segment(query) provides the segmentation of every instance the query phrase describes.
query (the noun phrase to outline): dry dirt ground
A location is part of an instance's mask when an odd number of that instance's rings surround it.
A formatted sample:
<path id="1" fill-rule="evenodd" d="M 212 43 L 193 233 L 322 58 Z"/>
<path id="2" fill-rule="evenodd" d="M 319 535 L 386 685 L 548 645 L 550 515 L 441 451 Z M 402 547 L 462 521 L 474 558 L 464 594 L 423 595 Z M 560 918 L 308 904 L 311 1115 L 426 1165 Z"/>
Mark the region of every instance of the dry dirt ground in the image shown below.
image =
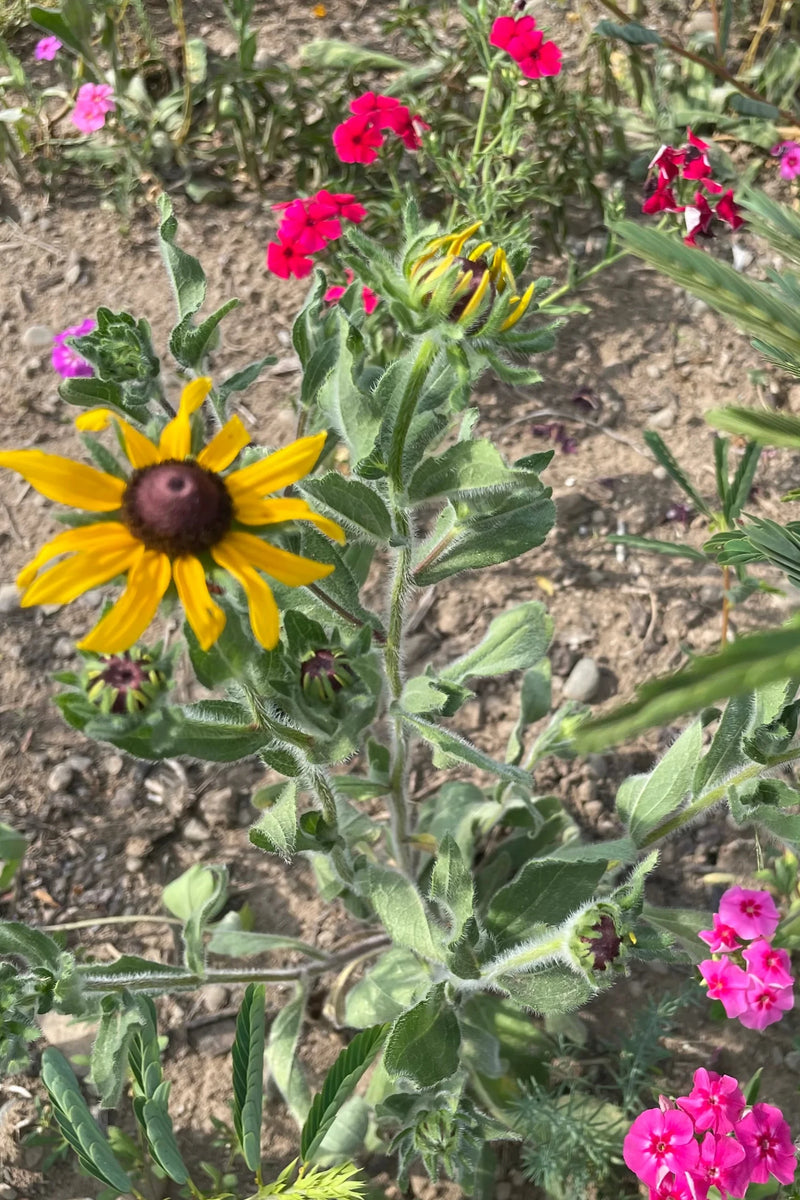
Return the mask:
<path id="1" fill-rule="evenodd" d="M 493 616 L 525 598 L 544 599 L 555 617 L 554 704 L 576 659 L 591 655 L 602 670 L 599 704 L 618 703 L 644 678 L 679 667 L 688 653 L 712 650 L 720 638 L 721 578 L 690 563 L 628 552 L 622 561 L 604 536 L 624 526 L 631 533 L 703 543 L 704 523 L 695 515 L 686 530 L 664 518 L 679 495 L 645 448 L 642 430 L 657 427 L 706 497 L 713 495 L 714 468 L 705 410 L 723 403 L 753 404 L 764 398 L 800 412 L 800 386 L 774 372 L 754 381 L 748 372 L 763 365 L 744 337 L 633 260 L 624 260 L 582 291 L 591 313 L 570 319 L 555 350 L 539 363 L 544 379 L 538 387 L 512 389 L 487 380 L 480 390 L 481 427 L 513 458 L 544 447 L 538 426 L 555 410 L 569 419 L 576 452 L 557 455 L 546 474 L 558 501 L 558 526 L 543 548 L 482 578 L 462 578 L 420 598 L 419 622 L 409 644 L 409 670 L 454 657 L 479 638 Z M 65 608 L 20 610 L 11 587 L 16 573 L 55 526 L 46 503 L 12 474 L 0 475 L 0 815 L 30 838 L 30 850 L 14 888 L 0 899 L 0 916 L 50 926 L 94 917 L 158 912 L 161 887 L 194 862 L 225 862 L 231 873 L 234 901 L 249 900 L 259 929 L 285 931 L 330 947 L 342 942 L 343 912 L 318 901 L 302 863 L 286 869 L 248 846 L 249 796 L 264 777 L 257 764 L 150 766 L 71 734 L 52 704 L 51 672 L 74 664 L 74 639 L 92 623 L 101 600 L 95 593 Z M 162 349 L 171 323 L 171 299 L 162 275 L 152 208 L 138 207 L 126 231 L 94 194 L 64 203 L 6 181 L 0 236 L 0 444 L 80 454 L 78 439 L 58 395 L 47 351 L 31 346 L 25 331 L 38 324 L 57 330 L 83 319 L 99 304 L 146 316 Z M 267 200 L 244 198 L 224 210 L 178 205 L 182 244 L 199 252 L 209 279 L 209 306 L 236 294 L 244 303 L 242 319 L 229 327 L 213 368 L 224 374 L 270 351 L 281 359 L 243 398 L 257 434 L 274 445 L 293 434 L 288 402 L 300 382 L 288 343 L 292 318 L 304 295 L 304 283 L 278 281 L 263 271 L 263 250 L 276 225 Z M 217 989 L 162 1005 L 176 1129 L 188 1159 L 210 1157 L 211 1118 L 227 1120 L 230 1088 L 227 1059 L 238 992 Z M 688 1087 L 692 1070 L 709 1061 L 746 1079 L 759 1064 L 769 1068 L 762 1098 L 782 1104 L 791 1122 L 800 1123 L 800 1065 L 790 1017 L 763 1035 L 706 1021 L 702 1009 L 691 1009 L 683 1036 L 670 1043 L 669 1081 L 677 1092 Z M 753 868 L 752 842 L 718 816 L 668 845 L 652 889 L 655 902 L 711 908 L 717 893 L 705 878 L 712 872 L 746 873 Z M 558 793 L 589 836 L 614 836 L 613 798 L 619 781 L 632 770 L 646 769 L 675 733 L 667 731 L 611 754 L 541 768 L 540 788 Z M 94 1186 L 61 1161 L 45 1184 L 38 1173 L 42 1151 L 19 1144 L 35 1115 L 32 1102 L 0 1083 L 0 1174 L 21 1200 L 95 1195 Z M 501 749 L 515 720 L 515 681 L 487 682 L 461 714 L 460 728 L 489 752 Z M 175 951 L 160 925 L 101 926 L 68 935 L 102 959 L 126 952 L 168 957 Z M 615 1021 L 638 999 L 682 983 L 644 970 L 584 1013 L 591 1030 Z M 783 491 L 796 484 L 796 457 L 782 451 L 763 458 L 751 511 L 773 515 Z M 313 1081 L 319 1079 L 344 1042 L 340 1033 L 320 1014 L 303 1031 L 303 1056 Z M 269 5 L 265 30 L 295 46 L 308 34 L 308 5 Z M 782 620 L 796 598 L 761 596 L 734 612 L 733 626 L 742 631 Z M 277 1164 L 292 1154 L 293 1130 L 280 1102 L 270 1100 L 268 1154 Z M 329 4 L 329 36 L 350 36 L 364 4 Z M 533 1196 L 512 1162 L 505 1169 L 497 1195 Z M 754 255 L 747 269 L 759 274 L 771 261 L 744 231 L 737 240 Z M 580 240 L 588 262 L 601 244 L 601 230 L 584 224 Z M 588 426 L 572 398 L 588 389 L 599 401 Z M 418 1174 L 415 1195 L 444 1194 Z M 435 780 L 427 764 L 414 782 L 421 792 Z M 283 1003 L 279 990 L 271 989 L 270 1015 Z M 390 1187 L 390 1173 L 372 1171 L 380 1186 Z M 16 1085 L 35 1087 L 26 1075 Z"/>

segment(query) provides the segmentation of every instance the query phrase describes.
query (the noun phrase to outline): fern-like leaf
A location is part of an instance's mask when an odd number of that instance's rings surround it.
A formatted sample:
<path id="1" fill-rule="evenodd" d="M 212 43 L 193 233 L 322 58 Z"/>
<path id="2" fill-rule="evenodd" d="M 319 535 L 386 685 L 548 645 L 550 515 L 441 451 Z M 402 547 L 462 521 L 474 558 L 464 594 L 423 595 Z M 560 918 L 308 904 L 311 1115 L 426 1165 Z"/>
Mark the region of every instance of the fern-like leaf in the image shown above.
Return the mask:
<path id="1" fill-rule="evenodd" d="M 308 1161 L 318 1148 L 344 1102 L 352 1093 L 356 1085 L 374 1058 L 389 1031 L 389 1024 L 381 1024 L 362 1030 L 341 1053 L 327 1075 L 322 1089 L 315 1097 L 302 1130 L 300 1149 L 303 1161 Z"/>

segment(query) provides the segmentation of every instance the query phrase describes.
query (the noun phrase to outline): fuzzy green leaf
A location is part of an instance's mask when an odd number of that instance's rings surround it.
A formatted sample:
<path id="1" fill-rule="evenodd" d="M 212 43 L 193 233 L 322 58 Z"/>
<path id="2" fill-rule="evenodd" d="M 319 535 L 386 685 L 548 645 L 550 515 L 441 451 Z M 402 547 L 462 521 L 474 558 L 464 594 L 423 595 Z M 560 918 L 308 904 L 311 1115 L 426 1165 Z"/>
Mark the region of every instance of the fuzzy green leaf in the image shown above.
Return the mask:
<path id="1" fill-rule="evenodd" d="M 268 808 L 264 809 L 258 822 L 250 828 L 249 837 L 252 844 L 268 852 L 280 855 L 285 861 L 289 861 L 295 852 L 297 833 L 297 783 L 291 780 L 283 787 L 274 803 Z"/>
<path id="2" fill-rule="evenodd" d="M 432 988 L 424 1000 L 398 1018 L 389 1037 L 384 1056 L 384 1064 L 389 1075 L 409 1079 L 418 1088 L 434 1087 L 453 1075 L 459 1067 L 460 1031 L 456 1015 L 445 997 L 445 985 L 441 983 Z"/>
<path id="3" fill-rule="evenodd" d="M 528 772 L 507 763 L 502 763 L 488 756 L 459 735 L 420 716 L 397 709 L 405 723 L 434 748 L 433 761 L 435 766 L 442 769 L 464 762 L 490 772 L 500 778 L 520 784 L 529 790 L 531 785 L 531 778 Z"/>
<path id="4" fill-rule="evenodd" d="M 524 482 L 535 488 L 537 479 L 533 472 L 523 473 L 509 466 L 495 446 L 485 438 L 456 443 L 438 456 L 425 459 L 415 470 L 408 487 L 408 500 L 413 505 L 444 497 L 461 499 L 476 493 L 514 489 Z"/>
<path id="5" fill-rule="evenodd" d="M 395 944 L 409 948 L 428 960 L 442 961 L 440 950 L 434 937 L 422 898 L 413 884 L 402 875 L 385 867 L 374 865 L 367 870 L 367 892 L 377 914 Z"/>
<path id="6" fill-rule="evenodd" d="M 415 582 L 421 587 L 427 587 L 464 570 L 478 570 L 514 559 L 543 542 L 554 524 L 555 506 L 550 498 L 527 489 L 501 498 L 489 511 L 477 510 L 460 520 L 447 547 L 425 566 L 420 565 L 415 572 Z"/>
<path id="7" fill-rule="evenodd" d="M 686 729 L 649 774 L 635 775 L 628 778 L 620 785 L 616 798 L 617 810 L 633 841 L 640 847 L 644 844 L 648 835 L 682 806 L 691 789 L 693 777 L 702 748 L 702 725 L 696 720 Z"/>
<path id="8" fill-rule="evenodd" d="M 585 977 L 576 973 L 563 964 L 554 964 L 531 973 L 515 975 L 508 974 L 499 976 L 496 982 L 517 1004 L 542 1016 L 554 1015 L 572 1011 L 584 1005 L 593 996 L 593 989 Z"/>
<path id="9" fill-rule="evenodd" d="M 265 985 L 252 983 L 246 989 L 237 1018 L 236 1033 L 232 1051 L 233 1088 L 234 1092 L 233 1109 L 234 1126 L 239 1145 L 248 1168 L 254 1173 L 259 1169 L 261 1158 L 261 1129 L 263 1090 L 263 1067 L 265 1048 Z"/>
<path id="10" fill-rule="evenodd" d="M 101 1003 L 101 1017 L 96 1038 L 91 1053 L 91 1080 L 99 1094 L 101 1106 L 112 1109 L 118 1105 L 126 1074 L 130 1043 L 136 1031 L 142 1029 L 148 1023 L 146 1009 L 128 992 L 103 996 Z"/>
<path id="11" fill-rule="evenodd" d="M 460 683 L 473 676 L 492 677 L 532 667 L 544 657 L 552 637 L 553 622 L 543 604 L 535 600 L 521 604 L 493 619 L 485 636 L 476 647 L 441 670 L 441 678 Z"/>
<path id="12" fill-rule="evenodd" d="M 580 861 L 576 862 L 532 860 L 525 864 L 512 881 L 496 893 L 491 901 L 487 915 L 487 925 L 497 938 L 500 945 L 506 947 L 530 937 L 533 926 L 559 926 L 582 904 L 590 900 L 607 867 L 607 859 L 594 862 Z"/>
<path id="13" fill-rule="evenodd" d="M 58 971 L 61 951 L 57 943 L 46 934 L 17 922 L 0 921 L 0 955 L 18 956 L 33 967 L 45 967 L 55 972 Z"/>
<path id="14" fill-rule="evenodd" d="M 387 951 L 348 992 L 345 1009 L 346 1023 L 357 1028 L 365 1028 L 376 1020 L 391 1021 L 398 1017 L 427 991 L 431 982 L 430 973 L 420 959 L 410 951 L 397 947 Z"/>
<path id="15" fill-rule="evenodd" d="M 375 489 L 355 478 L 346 478 L 334 470 L 317 478 L 305 480 L 300 488 L 301 492 L 319 501 L 336 518 L 355 528 L 356 532 L 380 543 L 389 542 L 393 533 L 391 516 L 384 501 Z"/>
<path id="16" fill-rule="evenodd" d="M 461 937 L 465 924 L 473 915 L 473 882 L 471 872 L 457 844 L 449 834 L 441 842 L 431 876 L 429 899 L 435 903 L 448 915 L 450 922 L 449 938 L 453 942 Z"/>
<path id="17" fill-rule="evenodd" d="M 390 1028 L 388 1024 L 379 1024 L 361 1031 L 339 1055 L 327 1074 L 321 1091 L 315 1096 L 301 1133 L 300 1154 L 304 1162 L 311 1161 L 342 1106 L 352 1093 L 364 1073 L 370 1065 L 387 1035 Z"/>
<path id="18" fill-rule="evenodd" d="M 178 311 L 179 322 L 197 312 L 204 302 L 206 293 L 206 278 L 201 265 L 198 260 L 181 249 L 175 243 L 178 226 L 169 197 L 162 192 L 157 201 L 161 219 L 159 230 L 159 245 L 174 292 Z"/>

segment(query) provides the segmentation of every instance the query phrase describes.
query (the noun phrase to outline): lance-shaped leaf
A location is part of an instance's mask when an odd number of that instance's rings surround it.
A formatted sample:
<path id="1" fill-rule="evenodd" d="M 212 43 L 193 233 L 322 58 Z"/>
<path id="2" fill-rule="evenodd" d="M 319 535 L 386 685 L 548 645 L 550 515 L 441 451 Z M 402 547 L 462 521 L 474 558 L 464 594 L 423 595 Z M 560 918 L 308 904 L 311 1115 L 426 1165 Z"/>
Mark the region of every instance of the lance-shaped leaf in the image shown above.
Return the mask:
<path id="1" fill-rule="evenodd" d="M 502 946 L 507 947 L 530 936 L 534 926 L 559 926 L 582 904 L 591 899 L 599 882 L 607 869 L 607 860 L 567 862 L 543 859 L 527 862 L 511 882 L 499 890 L 492 899 L 487 916 L 487 924 Z"/>
<path id="2" fill-rule="evenodd" d="M 297 1057 L 297 1046 L 304 1017 L 307 996 L 304 988 L 298 985 L 294 998 L 283 1008 L 274 1020 L 270 1029 L 266 1053 L 266 1060 L 271 1074 L 297 1124 L 302 1127 L 310 1109 L 311 1100 L 308 1085 Z"/>
<path id="3" fill-rule="evenodd" d="M 130 1179 L 117 1160 L 107 1140 L 92 1116 L 82 1095 L 77 1079 L 64 1056 L 54 1047 L 47 1047 L 42 1055 L 41 1078 L 53 1105 L 53 1110 L 62 1133 L 77 1154 L 81 1166 L 92 1176 L 121 1194 L 130 1193 L 132 1185 Z"/>
<path id="4" fill-rule="evenodd" d="M 200 370 L 205 356 L 211 345 L 219 324 L 228 313 L 240 305 L 239 299 L 230 299 L 199 324 L 195 325 L 191 316 L 185 317 L 172 331 L 169 341 L 169 348 L 178 363 L 191 370 Z M 224 411 L 217 406 L 217 412 L 220 417 L 224 416 Z"/>
<path id="5" fill-rule="evenodd" d="M 621 544 L 646 552 L 656 553 L 671 557 L 683 558 L 707 562 L 707 555 L 700 550 L 687 544 L 676 542 L 672 542 L 633 535 L 621 535 L 607 535 L 606 540 L 613 544 Z"/>
<path id="6" fill-rule="evenodd" d="M 357 479 L 344 477 L 335 470 L 316 478 L 305 480 L 299 490 L 322 504 L 332 515 L 371 540 L 379 543 L 388 542 L 393 534 L 391 515 L 384 501 L 375 489 Z"/>
<path id="7" fill-rule="evenodd" d="M 303 1162 L 311 1161 L 343 1105 L 350 1096 L 361 1078 L 374 1059 L 390 1028 L 389 1024 L 379 1024 L 361 1031 L 339 1055 L 327 1074 L 322 1090 L 315 1096 L 301 1133 L 300 1151 Z"/>
<path id="8" fill-rule="evenodd" d="M 398 708 L 398 712 L 402 717 L 404 722 L 433 747 L 433 762 L 437 768 L 447 768 L 463 762 L 490 772 L 498 777 L 521 785 L 530 791 L 531 779 L 529 773 L 508 763 L 502 763 L 493 759 L 459 735 L 422 717 L 408 713 Z"/>
<path id="9" fill-rule="evenodd" d="M 263 1090 L 263 1073 L 265 1042 L 265 986 L 261 984 L 248 984 L 237 1018 L 235 1040 L 232 1049 L 233 1088 L 234 1092 L 233 1109 L 234 1128 L 246 1164 L 253 1173 L 259 1169 L 261 1160 L 261 1129 Z"/>
<path id="10" fill-rule="evenodd" d="M 750 438 L 764 445 L 788 448 L 797 450 L 800 446 L 800 417 L 787 413 L 731 406 L 709 411 L 706 415 L 706 420 L 713 426 L 731 433 Z"/>
<path id="11" fill-rule="evenodd" d="M 295 851 L 297 835 L 297 796 L 298 790 L 296 782 L 290 781 L 283 786 L 273 804 L 263 810 L 259 821 L 250 828 L 249 837 L 252 844 L 270 853 L 279 854 L 286 862 L 291 859 Z"/>
<path id="12" fill-rule="evenodd" d="M 169 197 L 162 192 L 157 201 L 161 219 L 159 230 L 159 245 L 174 292 L 178 310 L 179 322 L 197 312 L 204 302 L 206 293 L 206 281 L 203 269 L 199 261 L 176 245 L 175 240 L 178 227 Z"/>
<path id="13" fill-rule="evenodd" d="M 449 937 L 452 942 L 461 937 L 465 924 L 473 916 L 473 885 L 472 876 L 457 844 L 451 836 L 447 835 L 440 844 L 438 854 L 432 871 L 429 896 L 446 914 L 450 921 Z"/>
<path id="14" fill-rule="evenodd" d="M 508 465 L 496 447 L 486 438 L 459 442 L 445 450 L 441 455 L 427 458 L 416 468 L 408 487 L 408 500 L 413 505 L 441 498 L 462 499 L 476 493 L 503 490 L 514 490 L 524 483 L 533 488 L 542 486 L 533 472 L 523 472 Z"/>
<path id="15" fill-rule="evenodd" d="M 694 487 L 660 435 L 651 429 L 644 433 L 645 441 L 659 463 L 667 472 L 674 481 L 692 501 L 698 510 L 708 516 L 712 516 L 710 508 Z"/>
<path id="16" fill-rule="evenodd" d="M 702 744 L 702 725 L 697 720 L 686 729 L 649 774 L 631 776 L 623 782 L 617 792 L 616 807 L 634 842 L 639 846 L 643 845 L 648 835 L 670 816 L 681 808 L 690 791 Z"/>
<path id="17" fill-rule="evenodd" d="M 178 1148 L 167 1106 L 171 1086 L 163 1078 L 154 1004 L 149 997 L 137 997 L 144 1019 L 142 1026 L 134 1031 L 129 1050 L 129 1062 L 133 1078 L 133 1103 L 134 1113 L 144 1134 L 150 1151 L 155 1161 L 174 1182 L 182 1185 L 188 1181 L 189 1175 Z"/>
<path id="18" fill-rule="evenodd" d="M 53 971 L 58 971 L 61 951 L 56 941 L 46 934 L 18 922 L 1 921 L 0 926 L 0 954 L 19 957 L 34 967 L 45 967 Z"/>
<path id="19" fill-rule="evenodd" d="M 369 867 L 367 872 L 368 894 L 377 914 L 395 944 L 409 948 L 428 960 L 441 961 L 441 950 L 431 925 L 421 896 L 412 883 L 402 875 L 385 867 L 375 865 Z"/>
<path id="20" fill-rule="evenodd" d="M 12 880 L 21 862 L 27 847 L 27 839 L 12 827 L 0 821 L 0 891 L 4 890 Z"/>
<path id="21" fill-rule="evenodd" d="M 493 619 L 485 636 L 475 648 L 440 671 L 441 678 L 460 683 L 473 676 L 485 677 L 501 675 L 516 670 L 524 670 L 540 662 L 547 650 L 553 633 L 553 622 L 543 604 L 537 601 L 530 601 L 521 604 Z"/>
<path id="22" fill-rule="evenodd" d="M 549 496 L 526 489 L 503 496 L 493 502 L 490 510 L 485 503 L 454 523 L 446 545 L 428 562 L 428 554 L 420 553 L 421 560 L 414 573 L 415 581 L 421 587 L 429 586 L 464 570 L 477 570 L 514 559 L 543 542 L 555 521 L 555 507 Z"/>
<path id="23" fill-rule="evenodd" d="M 650 681 L 641 687 L 633 701 L 580 727 L 575 736 L 575 749 L 581 754 L 597 751 L 656 725 L 665 725 L 682 715 L 696 711 L 721 699 L 745 693 L 766 684 L 782 680 L 800 673 L 800 629 L 788 627 L 779 630 L 742 637 L 716 655 L 699 658 L 677 674 Z"/>
<path id="24" fill-rule="evenodd" d="M 575 973 L 564 964 L 556 963 L 530 973 L 515 975 L 507 974 L 497 977 L 496 984 L 513 1000 L 522 1007 L 544 1016 L 555 1015 L 575 1010 L 585 1004 L 591 997 L 595 990 L 584 976 Z"/>
<path id="25" fill-rule="evenodd" d="M 277 360 L 274 355 L 269 355 L 251 363 L 246 367 L 230 375 L 217 386 L 216 391 L 218 403 L 221 411 L 225 411 L 228 399 L 232 395 L 246 390 L 259 376 L 265 367 L 275 364 Z"/>
<path id="26" fill-rule="evenodd" d="M 99 1094 L 101 1106 L 112 1109 L 118 1105 L 125 1079 L 130 1044 L 135 1033 L 146 1026 L 148 1018 L 147 1012 L 134 996 L 124 990 L 119 994 L 104 995 L 101 1002 L 101 1018 L 91 1055 L 91 1079 Z"/>
<path id="27" fill-rule="evenodd" d="M 399 1076 L 410 1080 L 418 1088 L 433 1087 L 453 1075 L 458 1068 L 461 1036 L 458 1021 L 452 1007 L 445 998 L 445 985 L 441 983 L 433 987 L 424 1000 L 398 1018 L 389 1037 L 384 1056 L 384 1064 L 390 1076 Z"/>

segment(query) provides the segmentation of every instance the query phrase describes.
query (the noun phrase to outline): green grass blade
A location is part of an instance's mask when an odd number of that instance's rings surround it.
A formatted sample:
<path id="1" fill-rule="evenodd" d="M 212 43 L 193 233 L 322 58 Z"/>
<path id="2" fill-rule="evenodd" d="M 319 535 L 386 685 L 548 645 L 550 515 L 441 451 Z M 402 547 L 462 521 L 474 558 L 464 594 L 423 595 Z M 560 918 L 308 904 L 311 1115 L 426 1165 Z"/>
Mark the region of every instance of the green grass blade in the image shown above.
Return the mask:
<path id="1" fill-rule="evenodd" d="M 677 484 L 693 502 L 698 510 L 708 517 L 712 515 L 709 507 L 693 486 L 659 434 L 651 430 L 644 433 L 644 438 L 648 446 L 660 464 Z"/>

